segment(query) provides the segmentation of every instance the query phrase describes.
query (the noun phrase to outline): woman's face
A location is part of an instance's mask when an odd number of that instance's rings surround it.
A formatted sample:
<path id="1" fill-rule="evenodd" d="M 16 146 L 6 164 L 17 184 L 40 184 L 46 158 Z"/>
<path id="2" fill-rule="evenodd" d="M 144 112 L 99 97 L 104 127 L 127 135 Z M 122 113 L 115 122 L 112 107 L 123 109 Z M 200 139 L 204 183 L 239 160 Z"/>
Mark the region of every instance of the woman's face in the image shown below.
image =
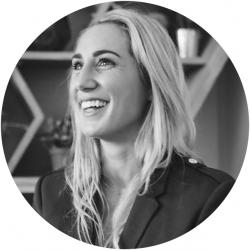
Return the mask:
<path id="1" fill-rule="evenodd" d="M 106 140 L 115 140 L 134 139 L 137 135 L 139 130 L 144 120 L 147 107 L 149 92 L 141 80 L 136 62 L 129 52 L 129 41 L 127 35 L 118 25 L 108 23 L 96 25 L 90 28 L 79 38 L 77 46 L 72 61 L 71 93 L 73 93 L 73 106 L 77 125 L 85 135 Z"/>

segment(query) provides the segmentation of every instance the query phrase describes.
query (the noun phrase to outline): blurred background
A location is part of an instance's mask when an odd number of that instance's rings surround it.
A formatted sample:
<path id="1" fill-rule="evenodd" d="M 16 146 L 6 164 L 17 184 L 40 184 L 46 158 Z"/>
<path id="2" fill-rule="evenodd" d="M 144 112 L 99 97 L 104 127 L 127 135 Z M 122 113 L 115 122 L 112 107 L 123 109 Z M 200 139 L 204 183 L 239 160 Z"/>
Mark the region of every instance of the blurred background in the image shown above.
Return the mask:
<path id="1" fill-rule="evenodd" d="M 96 5 L 82 9 L 63 18 L 51 26 L 32 42 L 16 66 L 7 86 L 2 108 L 1 124 L 3 148 L 8 165 L 16 183 L 26 199 L 31 204 L 35 185 L 39 176 L 43 175 L 50 171 L 64 166 L 66 157 L 72 140 L 70 119 L 67 114 L 68 80 L 71 64 L 72 51 L 79 32 L 89 24 L 91 20 L 98 17 L 108 10 L 121 7 L 138 9 L 157 19 L 166 28 L 178 49 L 182 62 L 190 94 L 190 102 L 197 129 L 197 139 L 195 147 L 196 151 L 208 166 L 222 170 L 237 178 L 244 159 L 248 138 L 248 112 L 246 99 L 242 84 L 236 70 L 227 55 L 215 40 L 205 31 L 195 23 L 187 18 L 171 10 L 150 4 L 135 2 L 110 2 L 104 4 Z"/>

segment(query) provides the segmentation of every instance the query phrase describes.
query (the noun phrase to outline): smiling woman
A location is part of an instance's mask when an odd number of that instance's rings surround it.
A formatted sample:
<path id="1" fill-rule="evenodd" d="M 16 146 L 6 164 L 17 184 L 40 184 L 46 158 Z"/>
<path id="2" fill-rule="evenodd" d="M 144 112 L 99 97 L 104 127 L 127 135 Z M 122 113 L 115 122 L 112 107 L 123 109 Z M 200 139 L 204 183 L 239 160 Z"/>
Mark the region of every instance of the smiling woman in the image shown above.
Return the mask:
<path id="1" fill-rule="evenodd" d="M 100 246 L 119 248 L 132 248 L 152 246 L 174 239 L 195 227 L 210 215 L 224 199 L 234 183 L 233 178 L 223 172 L 206 167 L 198 160 L 194 159 L 193 144 L 195 137 L 195 127 L 186 100 L 186 88 L 182 66 L 177 51 L 167 32 L 156 20 L 131 10 L 120 9 L 108 12 L 79 35 L 72 61 L 72 71 L 69 85 L 71 114 L 74 138 L 68 168 L 47 175 L 41 178 L 37 185 L 34 200 L 34 207 L 46 220 L 65 233 L 82 241 Z"/>
<path id="2" fill-rule="evenodd" d="M 75 50 L 77 57 L 73 55 L 72 66 L 73 68 L 70 87 L 73 98 L 76 124 L 82 124 L 78 126 L 83 134 L 101 139 L 111 140 L 124 145 L 127 143 L 133 143 L 143 122 L 149 100 L 149 94 L 150 90 L 146 88 L 141 79 L 135 60 L 129 52 L 129 41 L 127 35 L 115 24 L 106 23 L 91 27 L 80 36 Z M 97 107 L 96 103 L 103 105 Z"/>

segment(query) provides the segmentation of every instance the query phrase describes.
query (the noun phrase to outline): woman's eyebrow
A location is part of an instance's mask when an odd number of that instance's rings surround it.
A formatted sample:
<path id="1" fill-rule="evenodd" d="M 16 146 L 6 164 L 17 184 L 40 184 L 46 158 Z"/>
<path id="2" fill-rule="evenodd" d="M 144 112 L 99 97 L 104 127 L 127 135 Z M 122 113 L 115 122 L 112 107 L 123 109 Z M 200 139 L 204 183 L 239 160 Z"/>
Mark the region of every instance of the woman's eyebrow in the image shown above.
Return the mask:
<path id="1" fill-rule="evenodd" d="M 79 53 L 75 54 L 72 56 L 72 59 L 82 59 L 82 55 Z"/>
<path id="2" fill-rule="evenodd" d="M 109 50 L 98 50 L 94 52 L 93 55 L 95 57 L 99 56 L 103 54 L 110 53 L 115 55 L 120 58 L 121 56 L 117 53 L 113 51 Z M 72 56 L 72 59 L 81 59 L 83 58 L 81 54 L 79 53 L 75 54 Z"/>
<path id="3" fill-rule="evenodd" d="M 121 56 L 117 53 L 113 51 L 109 50 L 97 50 L 99 51 L 95 51 L 93 54 L 94 57 L 96 57 L 102 54 L 109 53 L 113 54 L 120 58 Z"/>

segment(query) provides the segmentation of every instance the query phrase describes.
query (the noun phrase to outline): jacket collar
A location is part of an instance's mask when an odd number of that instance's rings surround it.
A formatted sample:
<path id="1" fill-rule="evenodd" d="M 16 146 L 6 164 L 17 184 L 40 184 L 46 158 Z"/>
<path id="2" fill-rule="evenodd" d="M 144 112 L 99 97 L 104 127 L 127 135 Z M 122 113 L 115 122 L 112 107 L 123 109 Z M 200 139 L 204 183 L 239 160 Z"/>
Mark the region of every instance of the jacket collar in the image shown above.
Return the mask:
<path id="1" fill-rule="evenodd" d="M 148 192 L 143 196 L 138 195 L 131 210 L 130 214 L 124 227 L 123 233 L 121 235 L 120 239 L 119 244 L 121 248 L 136 248 L 139 244 L 145 230 L 154 216 L 159 206 L 158 199 L 157 199 L 161 194 L 165 193 L 168 187 L 169 183 L 168 179 L 171 172 L 171 179 L 177 179 L 181 178 L 180 172 L 181 173 L 184 171 L 180 171 L 184 166 L 182 157 L 179 156 L 175 153 L 173 153 L 172 159 L 168 167 L 164 168 L 160 168 L 155 170 L 151 177 Z"/>
<path id="2" fill-rule="evenodd" d="M 120 238 L 119 245 L 122 248 L 136 248 L 139 244 L 145 230 L 154 216 L 156 212 L 159 207 L 158 198 L 167 191 L 170 192 L 177 189 L 174 184 L 176 179 L 183 179 L 184 165 L 183 158 L 175 153 L 174 152 L 170 164 L 165 168 L 159 168 L 155 170 L 150 179 L 149 187 L 147 193 L 143 195 L 138 195 L 131 210 L 123 231 Z M 61 230 L 74 238 L 78 238 L 74 222 L 75 220 L 75 216 L 73 212 L 72 197 L 67 190 L 66 195 L 70 200 L 64 203 L 65 207 L 65 211 L 63 223 L 64 224 L 59 226 L 65 229 Z M 92 235 L 93 240 L 96 235 Z M 98 200 L 97 196 L 94 198 Z M 171 174 L 171 179 L 169 178 Z"/>

